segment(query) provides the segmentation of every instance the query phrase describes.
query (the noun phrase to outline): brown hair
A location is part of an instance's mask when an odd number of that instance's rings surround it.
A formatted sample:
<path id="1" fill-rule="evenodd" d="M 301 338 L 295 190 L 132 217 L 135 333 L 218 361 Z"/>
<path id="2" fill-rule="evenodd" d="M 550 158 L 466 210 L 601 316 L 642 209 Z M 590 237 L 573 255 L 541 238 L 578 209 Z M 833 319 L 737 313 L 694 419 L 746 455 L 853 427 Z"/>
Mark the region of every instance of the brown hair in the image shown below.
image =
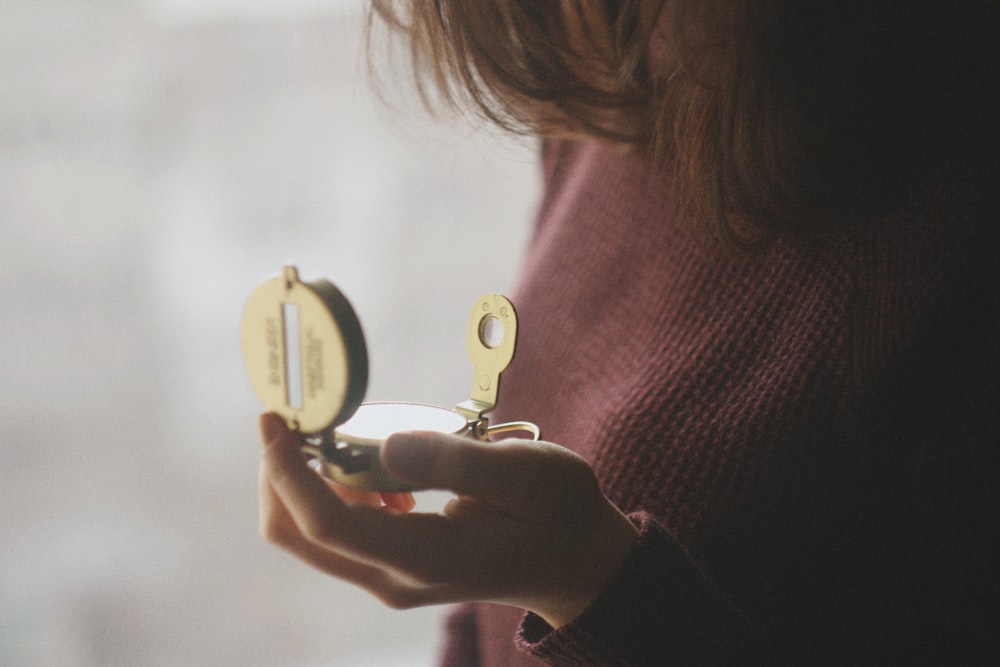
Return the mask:
<path id="1" fill-rule="evenodd" d="M 846 0 L 837 4 L 779 0 L 372 0 L 373 14 L 405 36 L 424 101 L 439 95 L 452 105 L 471 107 L 502 128 L 546 136 L 585 135 L 632 146 L 666 169 L 682 214 L 735 245 L 783 228 L 816 229 L 838 222 L 844 212 L 855 211 L 865 202 L 884 201 L 950 130 L 966 121 L 950 115 L 954 98 L 971 92 L 954 81 L 975 81 L 975 64 L 981 56 L 969 30 L 985 19 L 972 6 L 988 11 L 989 1 L 954 4 L 916 0 Z"/>

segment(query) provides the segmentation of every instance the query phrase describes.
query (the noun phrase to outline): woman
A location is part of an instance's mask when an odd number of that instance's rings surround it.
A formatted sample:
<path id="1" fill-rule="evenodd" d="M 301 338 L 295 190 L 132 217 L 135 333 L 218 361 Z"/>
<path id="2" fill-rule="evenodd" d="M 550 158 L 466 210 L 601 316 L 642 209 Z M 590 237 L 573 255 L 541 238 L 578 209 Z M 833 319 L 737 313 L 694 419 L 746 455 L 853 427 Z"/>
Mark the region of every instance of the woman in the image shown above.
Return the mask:
<path id="1" fill-rule="evenodd" d="M 990 620 L 996 603 L 1000 421 L 1000 291 L 995 142 L 994 3 L 870 2 L 826 3 L 619 0 L 374 2 L 375 14 L 408 41 L 419 80 L 459 106 L 469 106 L 504 127 L 542 136 L 545 192 L 519 289 L 519 353 L 505 377 L 503 414 L 536 422 L 556 445 L 508 441 L 488 445 L 432 434 L 398 434 L 385 443 L 382 465 L 417 488 L 450 489 L 457 495 L 442 515 L 407 514 L 406 498 L 361 496 L 333 490 L 304 465 L 292 434 L 273 416 L 262 417 L 261 523 L 267 538 L 330 575 L 354 582 L 395 607 L 456 602 L 443 661 L 450 665 L 563 665 L 951 663 L 1000 657 Z"/>

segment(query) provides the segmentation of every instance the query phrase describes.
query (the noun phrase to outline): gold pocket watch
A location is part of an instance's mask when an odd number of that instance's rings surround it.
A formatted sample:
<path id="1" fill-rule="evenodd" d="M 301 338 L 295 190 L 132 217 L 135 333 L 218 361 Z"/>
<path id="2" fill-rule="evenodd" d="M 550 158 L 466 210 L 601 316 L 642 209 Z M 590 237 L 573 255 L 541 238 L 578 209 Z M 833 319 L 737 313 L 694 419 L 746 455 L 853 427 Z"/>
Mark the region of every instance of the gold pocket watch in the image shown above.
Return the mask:
<path id="1" fill-rule="evenodd" d="M 481 440 L 503 432 L 523 431 L 538 439 L 539 427 L 527 421 L 490 425 L 487 417 L 497 402 L 500 375 L 514 356 L 518 320 L 512 303 L 499 293 L 481 296 L 474 305 L 468 322 L 467 349 L 475 371 L 471 395 L 452 409 L 418 403 L 398 402 L 363 402 L 368 380 L 368 357 L 362 329 L 353 308 L 341 292 L 328 280 L 301 281 L 295 266 L 286 266 L 281 274 L 267 279 L 252 292 L 244 308 L 241 325 L 241 345 L 245 368 L 255 392 L 267 409 L 282 416 L 290 428 L 301 433 L 303 454 L 316 461 L 321 474 L 334 482 L 353 488 L 394 492 L 410 489 L 387 474 L 378 462 L 380 445 L 392 432 L 426 430 L 463 435 Z"/>

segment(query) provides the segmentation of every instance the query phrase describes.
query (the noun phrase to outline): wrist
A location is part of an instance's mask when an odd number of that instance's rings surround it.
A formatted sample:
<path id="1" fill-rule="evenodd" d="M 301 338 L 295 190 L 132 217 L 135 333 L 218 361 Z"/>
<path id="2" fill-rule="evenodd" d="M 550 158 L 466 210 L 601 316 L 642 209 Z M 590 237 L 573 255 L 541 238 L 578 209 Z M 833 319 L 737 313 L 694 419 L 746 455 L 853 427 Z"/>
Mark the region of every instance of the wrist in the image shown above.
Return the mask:
<path id="1" fill-rule="evenodd" d="M 638 528 L 616 507 L 608 500 L 601 496 L 602 506 L 589 537 L 572 562 L 565 564 L 564 576 L 558 578 L 562 584 L 555 593 L 531 606 L 530 610 L 556 629 L 568 624 L 586 610 L 614 580 L 634 547 L 639 535 Z"/>

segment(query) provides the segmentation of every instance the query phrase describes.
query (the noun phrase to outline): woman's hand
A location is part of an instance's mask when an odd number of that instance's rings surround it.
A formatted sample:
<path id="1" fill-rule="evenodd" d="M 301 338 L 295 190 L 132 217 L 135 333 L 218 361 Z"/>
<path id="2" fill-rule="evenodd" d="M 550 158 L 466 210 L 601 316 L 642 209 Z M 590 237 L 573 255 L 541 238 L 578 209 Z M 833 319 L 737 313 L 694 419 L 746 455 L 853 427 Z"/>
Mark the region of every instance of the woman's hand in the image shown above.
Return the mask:
<path id="1" fill-rule="evenodd" d="M 585 609 L 617 573 L 638 536 L 634 525 L 604 497 L 588 464 L 576 454 L 551 443 L 510 440 L 492 444 L 438 433 L 393 434 L 383 445 L 381 463 L 391 475 L 418 489 L 447 489 L 457 494 L 440 514 L 406 513 L 391 507 L 376 508 L 367 497 L 342 496 L 310 468 L 300 452 L 297 435 L 289 431 L 280 417 L 270 414 L 261 416 L 262 459 L 260 482 L 261 531 L 267 539 L 324 572 L 363 587 L 390 606 L 400 608 L 461 601 L 492 601 L 532 610 L 556 628 L 568 622 Z"/>

